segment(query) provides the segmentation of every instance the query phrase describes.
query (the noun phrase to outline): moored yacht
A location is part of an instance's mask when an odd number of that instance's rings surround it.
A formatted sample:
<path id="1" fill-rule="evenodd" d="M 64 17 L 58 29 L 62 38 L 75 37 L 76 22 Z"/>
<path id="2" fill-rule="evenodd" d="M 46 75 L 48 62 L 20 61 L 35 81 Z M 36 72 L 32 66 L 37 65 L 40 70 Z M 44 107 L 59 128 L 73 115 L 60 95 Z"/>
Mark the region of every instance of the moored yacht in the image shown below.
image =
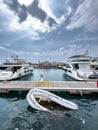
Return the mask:
<path id="1" fill-rule="evenodd" d="M 22 61 L 24 60 L 18 59 L 18 56 L 12 56 L 13 60 L 14 61 L 10 62 L 8 60 L 0 66 L 0 81 L 9 80 L 15 79 L 31 74 L 33 72 L 33 68 L 28 64 L 27 64 L 24 62 Z"/>
<path id="2" fill-rule="evenodd" d="M 93 57 L 92 63 L 91 61 L 90 67 L 92 71 L 92 72 L 89 76 L 88 78 L 91 79 L 98 79 L 98 57 L 94 58 Z"/>
<path id="3" fill-rule="evenodd" d="M 92 75 L 93 73 L 92 69 L 91 68 L 92 57 L 87 55 L 75 55 L 71 57 L 70 56 L 68 61 L 69 62 L 67 62 L 65 67 L 61 68 L 65 71 L 65 74 L 76 80 L 88 80 L 89 79 L 89 75 Z"/>

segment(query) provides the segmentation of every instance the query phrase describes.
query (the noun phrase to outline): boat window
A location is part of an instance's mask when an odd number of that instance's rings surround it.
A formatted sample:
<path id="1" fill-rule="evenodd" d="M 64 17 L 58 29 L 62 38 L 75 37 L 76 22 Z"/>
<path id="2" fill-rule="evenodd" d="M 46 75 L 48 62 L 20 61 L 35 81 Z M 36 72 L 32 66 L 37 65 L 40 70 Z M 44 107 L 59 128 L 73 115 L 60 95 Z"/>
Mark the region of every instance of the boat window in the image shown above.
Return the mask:
<path id="1" fill-rule="evenodd" d="M 98 65 L 91 65 L 91 69 L 94 68 L 92 69 L 98 70 Z"/>
<path id="2" fill-rule="evenodd" d="M 13 72 L 15 72 L 22 67 L 18 66 L 17 67 L 13 67 Z"/>
<path id="3" fill-rule="evenodd" d="M 92 68 L 96 69 L 94 70 L 98 70 L 98 66 L 96 66 Z"/>
<path id="4" fill-rule="evenodd" d="M 72 61 L 73 62 L 90 62 L 90 60 L 88 59 L 83 59 L 79 60 L 81 59 L 77 59 Z"/>
<path id="5" fill-rule="evenodd" d="M 14 66 L 16 67 L 13 66 L 11 67 L 9 67 L 5 70 L 9 71 L 13 71 L 13 73 L 17 71 L 17 70 L 21 68 L 21 66 Z"/>
<path id="6" fill-rule="evenodd" d="M 95 69 L 98 70 L 98 67 Z"/>
<path id="7" fill-rule="evenodd" d="M 24 67 L 24 69 L 29 69 L 26 67 Z"/>
<path id="8" fill-rule="evenodd" d="M 73 64 L 73 68 L 76 70 L 80 68 L 79 67 L 78 64 Z"/>
<path id="9" fill-rule="evenodd" d="M 8 67 L 1 66 L 3 67 L 0 67 L 0 70 L 4 70 Z"/>
<path id="10" fill-rule="evenodd" d="M 12 67 L 8 67 L 7 69 L 6 67 L 6 71 L 11 71 L 12 69 Z"/>
<path id="11" fill-rule="evenodd" d="M 66 68 L 70 68 L 72 67 L 68 64 L 66 64 Z"/>

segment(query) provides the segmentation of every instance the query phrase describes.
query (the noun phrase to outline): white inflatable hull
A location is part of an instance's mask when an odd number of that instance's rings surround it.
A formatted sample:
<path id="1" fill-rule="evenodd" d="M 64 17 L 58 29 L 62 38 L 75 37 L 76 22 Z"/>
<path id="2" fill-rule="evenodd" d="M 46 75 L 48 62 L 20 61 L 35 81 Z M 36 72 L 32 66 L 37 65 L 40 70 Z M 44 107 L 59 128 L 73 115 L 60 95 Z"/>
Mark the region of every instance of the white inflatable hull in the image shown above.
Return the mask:
<path id="1" fill-rule="evenodd" d="M 39 100 L 45 100 L 52 101 L 64 107 L 69 109 L 74 110 L 78 109 L 78 106 L 74 103 L 70 101 L 64 99 L 54 94 L 44 90 L 36 89 L 31 89 L 27 95 L 26 97 L 28 102 L 32 108 L 43 111 L 50 111 L 48 109 L 41 105 L 40 105 L 36 99 L 37 98 L 39 98 Z"/>

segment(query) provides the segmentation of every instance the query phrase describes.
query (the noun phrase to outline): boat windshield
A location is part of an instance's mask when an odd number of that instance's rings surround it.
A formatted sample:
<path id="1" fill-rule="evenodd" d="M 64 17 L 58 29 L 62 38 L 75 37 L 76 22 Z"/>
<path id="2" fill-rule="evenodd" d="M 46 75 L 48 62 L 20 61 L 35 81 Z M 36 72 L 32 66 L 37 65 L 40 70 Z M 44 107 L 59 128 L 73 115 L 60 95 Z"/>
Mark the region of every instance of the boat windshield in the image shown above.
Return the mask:
<path id="1" fill-rule="evenodd" d="M 90 60 L 88 59 L 77 59 L 75 60 L 71 61 L 73 62 L 90 62 Z"/>
<path id="2" fill-rule="evenodd" d="M 4 70 L 8 67 L 3 66 L 2 67 L 1 65 L 0 70 Z"/>
<path id="3" fill-rule="evenodd" d="M 90 67 L 97 71 L 98 71 L 98 65 L 91 65 Z"/>
<path id="4" fill-rule="evenodd" d="M 78 64 L 74 64 L 72 65 L 75 70 L 79 69 L 79 65 Z"/>
<path id="5" fill-rule="evenodd" d="M 68 64 L 66 64 L 66 68 L 70 68 L 72 67 Z"/>
<path id="6" fill-rule="evenodd" d="M 8 71 L 13 71 L 13 73 L 17 71 L 17 70 L 21 68 L 21 66 L 11 66 L 13 67 L 9 67 L 5 70 Z"/>

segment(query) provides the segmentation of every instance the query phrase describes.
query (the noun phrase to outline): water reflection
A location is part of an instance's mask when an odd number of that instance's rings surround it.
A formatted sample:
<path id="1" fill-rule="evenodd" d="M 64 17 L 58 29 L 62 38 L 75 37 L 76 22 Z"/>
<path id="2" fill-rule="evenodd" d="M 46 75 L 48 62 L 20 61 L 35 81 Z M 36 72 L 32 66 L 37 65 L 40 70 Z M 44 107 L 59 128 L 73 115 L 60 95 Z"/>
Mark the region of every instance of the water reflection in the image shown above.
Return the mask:
<path id="1" fill-rule="evenodd" d="M 70 81 L 74 80 L 70 77 L 69 77 L 66 75 L 65 74 L 64 70 L 58 69 L 34 69 L 33 74 L 29 75 L 25 77 L 21 77 L 20 79 L 17 79 L 23 81 L 21 80 L 35 81 L 36 81 L 40 79 L 40 74 L 43 74 L 44 78 L 44 80 L 57 81 Z"/>

